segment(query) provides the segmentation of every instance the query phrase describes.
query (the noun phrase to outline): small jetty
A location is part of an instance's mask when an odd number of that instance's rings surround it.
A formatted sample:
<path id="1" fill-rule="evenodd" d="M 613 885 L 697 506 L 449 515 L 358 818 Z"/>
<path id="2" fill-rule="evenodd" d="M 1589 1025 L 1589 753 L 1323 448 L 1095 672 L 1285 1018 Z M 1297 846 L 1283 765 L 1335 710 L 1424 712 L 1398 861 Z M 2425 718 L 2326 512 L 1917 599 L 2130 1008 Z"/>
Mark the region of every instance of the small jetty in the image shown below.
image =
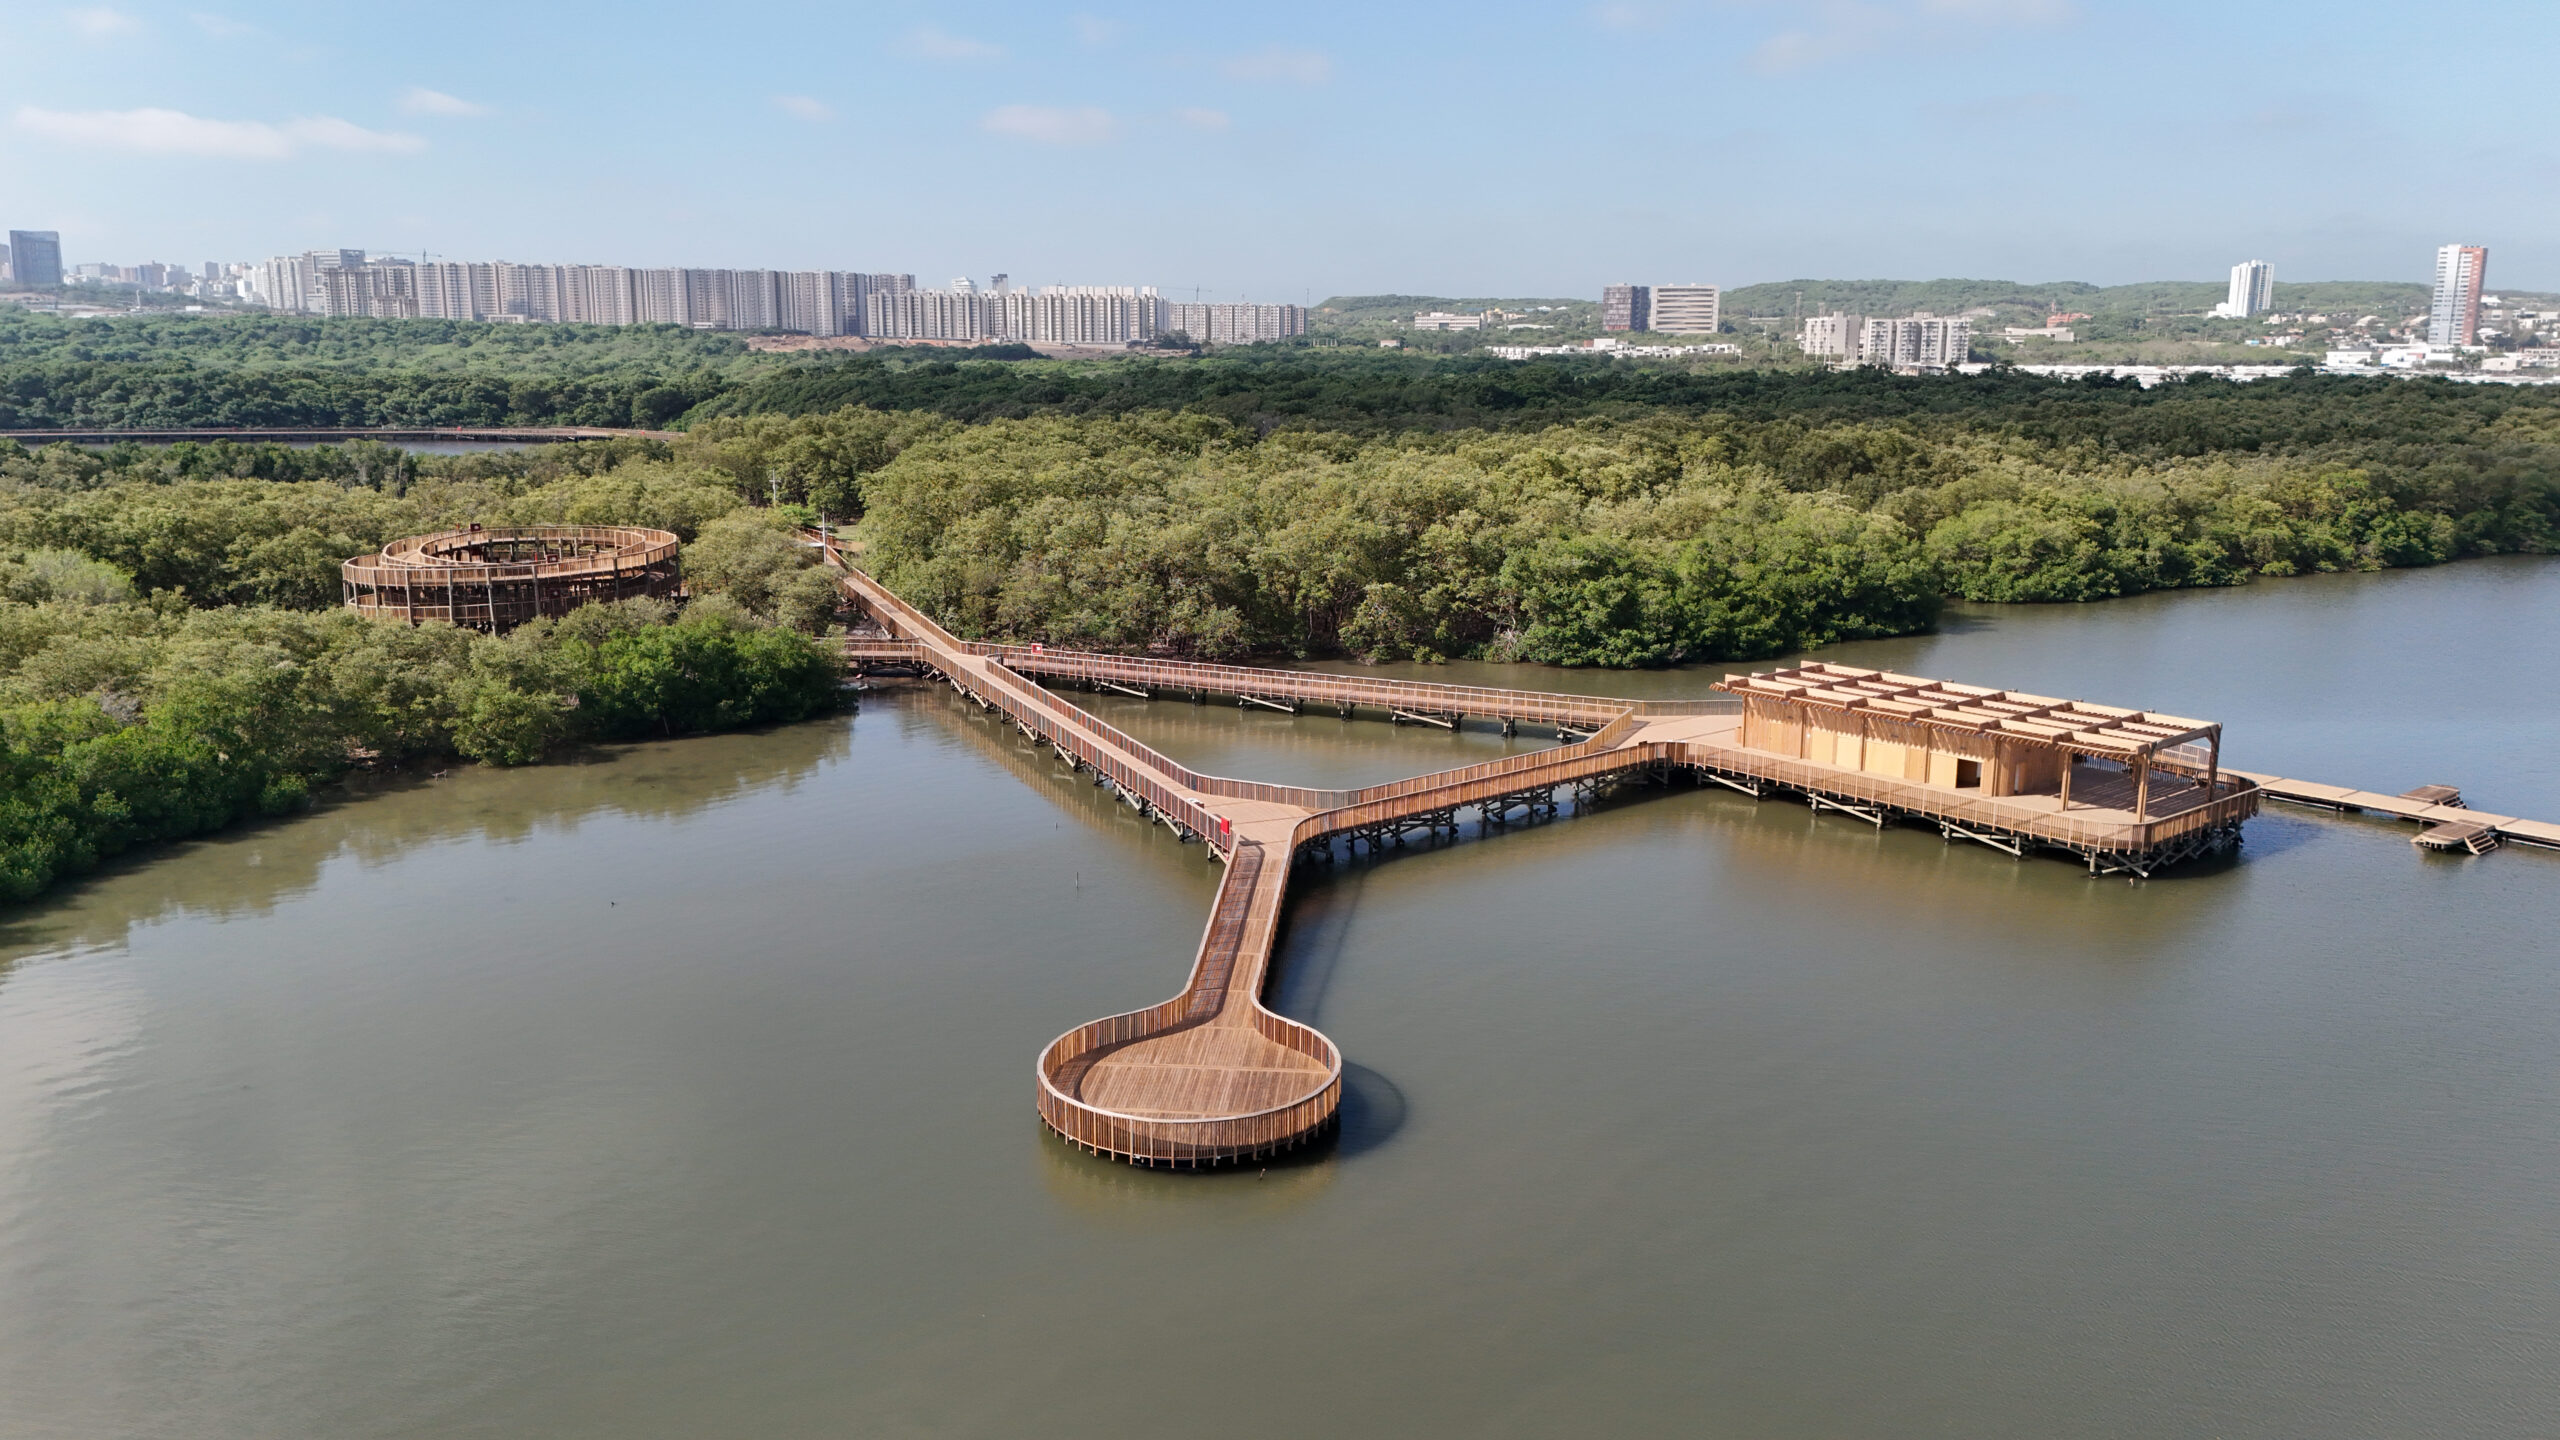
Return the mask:
<path id="1" fill-rule="evenodd" d="M 2458 787 L 2430 784 L 2392 795 L 2266 775 L 2250 776 L 2269 799 L 2341 813 L 2371 813 L 2414 822 L 2421 827 L 2411 843 L 2425 850 L 2482 855 L 2507 842 L 2560 850 L 2560 824 L 2469 809 Z"/>

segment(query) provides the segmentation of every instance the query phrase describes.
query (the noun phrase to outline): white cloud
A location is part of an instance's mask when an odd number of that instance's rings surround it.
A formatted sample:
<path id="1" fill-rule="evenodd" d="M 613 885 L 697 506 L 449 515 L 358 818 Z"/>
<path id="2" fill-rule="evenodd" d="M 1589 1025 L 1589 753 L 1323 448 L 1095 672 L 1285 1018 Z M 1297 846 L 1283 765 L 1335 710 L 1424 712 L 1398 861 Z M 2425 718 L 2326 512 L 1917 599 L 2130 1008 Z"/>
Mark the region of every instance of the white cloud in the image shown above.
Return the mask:
<path id="1" fill-rule="evenodd" d="M 1591 15 L 1603 29 L 1622 32 L 1658 28 L 1683 8 L 1673 0 L 1606 0 L 1592 7 Z"/>
<path id="2" fill-rule="evenodd" d="M 1800 69 L 1845 55 L 1874 49 L 1903 24 L 1903 16 L 1882 7 L 1851 0 L 1826 0 L 1815 9 L 1819 21 L 1811 27 L 1782 31 L 1769 37 L 1753 52 L 1752 63 L 1762 71 L 1783 72 Z"/>
<path id="3" fill-rule="evenodd" d="M 1220 69 L 1228 78 L 1245 81 L 1280 82 L 1312 86 L 1325 84 L 1332 77 L 1333 63 L 1328 55 L 1316 50 L 1272 46 L 1250 54 L 1232 57 L 1221 64 Z"/>
<path id="4" fill-rule="evenodd" d="M 905 53 L 925 59 L 956 62 L 987 62 L 1003 59 L 1006 52 L 1001 46 L 949 33 L 932 26 L 921 26 L 909 32 L 901 46 Z"/>
<path id="5" fill-rule="evenodd" d="M 1923 0 L 1921 9 L 1930 13 L 1995 23 L 2052 24 L 2072 18 L 2075 12 L 2070 0 Z"/>
<path id="6" fill-rule="evenodd" d="M 256 33 L 255 26 L 217 14 L 199 11 L 190 13 L 189 18 L 200 30 L 218 38 L 235 38 Z"/>
<path id="7" fill-rule="evenodd" d="M 1121 28 L 1118 23 L 1086 13 L 1079 13 L 1071 17 L 1071 23 L 1081 43 L 1089 47 L 1099 48 L 1108 45 L 1118 38 Z"/>
<path id="8" fill-rule="evenodd" d="M 1063 145 L 1086 145 L 1103 143 L 1117 136 L 1119 123 L 1108 111 L 1097 107 L 1050 107 L 1018 104 L 999 107 L 983 116 L 980 127 L 988 132 L 1046 144 Z"/>
<path id="9" fill-rule="evenodd" d="M 407 114 L 452 117 L 478 117 L 491 113 L 490 108 L 451 95 L 424 87 L 412 86 L 399 98 L 399 109 Z"/>
<path id="10" fill-rule="evenodd" d="M 1760 70 L 1781 72 L 1800 69 L 1848 55 L 1875 50 L 1897 35 L 1948 36 L 1950 25 L 2041 26 L 2063 23 L 2075 17 L 2074 0 L 1901 0 L 1897 3 L 1880 3 L 1876 0 L 1796 0 L 1787 6 L 1801 22 L 1769 36 L 1753 53 L 1752 62 Z M 1625 5 L 1650 4 L 1655 0 L 1614 0 Z"/>
<path id="11" fill-rule="evenodd" d="M 132 17 L 105 6 L 71 8 L 64 12 L 64 18 L 73 30 L 85 38 L 93 40 L 104 40 L 139 31 L 143 27 Z"/>
<path id="12" fill-rule="evenodd" d="M 804 95 L 782 94 L 773 97 L 773 104 L 787 114 L 804 121 L 817 123 L 834 119 L 835 111 L 822 101 Z"/>
<path id="13" fill-rule="evenodd" d="M 1223 111 L 1205 108 L 1184 108 L 1176 111 L 1176 120 L 1185 125 L 1199 130 L 1220 131 L 1230 128 L 1230 117 Z"/>
<path id="14" fill-rule="evenodd" d="M 23 105 L 14 114 L 19 127 L 61 142 L 140 153 L 260 160 L 286 159 L 310 149 L 360 153 L 412 153 L 426 149 L 426 142 L 413 135 L 369 130 L 330 116 L 301 117 L 278 124 L 208 119 L 166 109 L 64 112 Z"/>

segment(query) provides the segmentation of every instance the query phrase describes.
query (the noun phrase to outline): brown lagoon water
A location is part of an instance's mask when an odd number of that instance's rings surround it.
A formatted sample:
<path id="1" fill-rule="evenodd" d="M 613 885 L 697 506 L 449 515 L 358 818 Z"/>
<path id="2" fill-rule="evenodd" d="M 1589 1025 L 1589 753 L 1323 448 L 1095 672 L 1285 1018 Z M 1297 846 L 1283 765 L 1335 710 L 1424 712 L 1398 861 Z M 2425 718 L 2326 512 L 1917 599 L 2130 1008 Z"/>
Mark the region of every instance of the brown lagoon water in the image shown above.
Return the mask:
<path id="1" fill-rule="evenodd" d="M 1032 1055 L 1058 1030 L 1176 988 L 1211 896 L 1215 868 L 939 691 L 875 695 L 857 716 L 769 733 L 628 748 L 582 764 L 415 783 L 131 864 L 9 918 L 0 947 L 0 1437 L 785 1436 L 2541 1436 L 2560 1405 L 2560 854 L 2425 858 L 2390 825 L 2277 810 L 2254 824 L 2241 862 L 2136 886 L 1719 792 L 1658 791 L 1536 828 L 1310 876 L 1295 911 L 1273 1000 L 1339 1039 L 1353 1065 L 1343 1138 L 1308 1162 L 1209 1177 L 1138 1172 L 1062 1150 L 1032 1117 Z M 1963 612 L 1938 636 L 1828 651 L 1845 660 L 2222 718 L 2235 764 L 2384 789 L 2451 780 L 2484 806 L 2560 819 L 2560 562 L 2508 561 L 2071 608 Z M 1322 783 L 1370 780 L 1489 756 L 1500 738 L 1129 701 L 1108 716 L 1199 766 Z M 1713 674 L 1591 675 L 1457 666 L 1435 676 L 1650 694 L 1698 694 Z"/>

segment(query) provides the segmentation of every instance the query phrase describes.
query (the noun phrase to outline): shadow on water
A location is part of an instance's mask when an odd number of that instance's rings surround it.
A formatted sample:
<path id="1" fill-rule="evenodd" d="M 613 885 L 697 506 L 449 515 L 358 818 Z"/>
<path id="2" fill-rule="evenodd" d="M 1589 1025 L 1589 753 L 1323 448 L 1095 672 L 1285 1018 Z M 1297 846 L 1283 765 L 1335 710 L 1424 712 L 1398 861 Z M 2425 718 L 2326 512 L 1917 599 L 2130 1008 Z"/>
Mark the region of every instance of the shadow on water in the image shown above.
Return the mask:
<path id="1" fill-rule="evenodd" d="M 1346 1061 L 1341 1118 L 1331 1142 L 1334 1149 L 1344 1156 L 1357 1156 L 1381 1148 L 1405 1127 L 1411 1109 L 1405 1091 L 1385 1075 L 1368 1066 Z"/>

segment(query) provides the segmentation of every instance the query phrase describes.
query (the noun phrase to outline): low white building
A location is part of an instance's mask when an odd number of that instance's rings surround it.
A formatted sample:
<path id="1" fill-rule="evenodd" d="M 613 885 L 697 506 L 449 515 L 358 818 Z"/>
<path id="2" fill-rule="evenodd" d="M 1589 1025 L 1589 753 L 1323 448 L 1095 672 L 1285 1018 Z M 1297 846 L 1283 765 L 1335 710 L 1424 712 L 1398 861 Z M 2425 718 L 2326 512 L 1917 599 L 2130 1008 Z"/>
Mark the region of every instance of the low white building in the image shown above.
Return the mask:
<path id="1" fill-rule="evenodd" d="M 1485 352 L 1496 358 L 1518 360 L 1554 356 L 1612 358 L 1691 358 L 1711 356 L 1740 355 L 1739 345 L 1723 343 L 1675 345 L 1634 345 L 1608 337 L 1601 337 L 1576 345 L 1536 346 L 1488 346 Z"/>
<path id="2" fill-rule="evenodd" d="M 2435 365 L 2457 365 L 2462 357 L 2456 346 L 2431 344 L 2381 346 L 2377 354 L 2377 363 L 2383 367 L 2412 369 Z"/>

